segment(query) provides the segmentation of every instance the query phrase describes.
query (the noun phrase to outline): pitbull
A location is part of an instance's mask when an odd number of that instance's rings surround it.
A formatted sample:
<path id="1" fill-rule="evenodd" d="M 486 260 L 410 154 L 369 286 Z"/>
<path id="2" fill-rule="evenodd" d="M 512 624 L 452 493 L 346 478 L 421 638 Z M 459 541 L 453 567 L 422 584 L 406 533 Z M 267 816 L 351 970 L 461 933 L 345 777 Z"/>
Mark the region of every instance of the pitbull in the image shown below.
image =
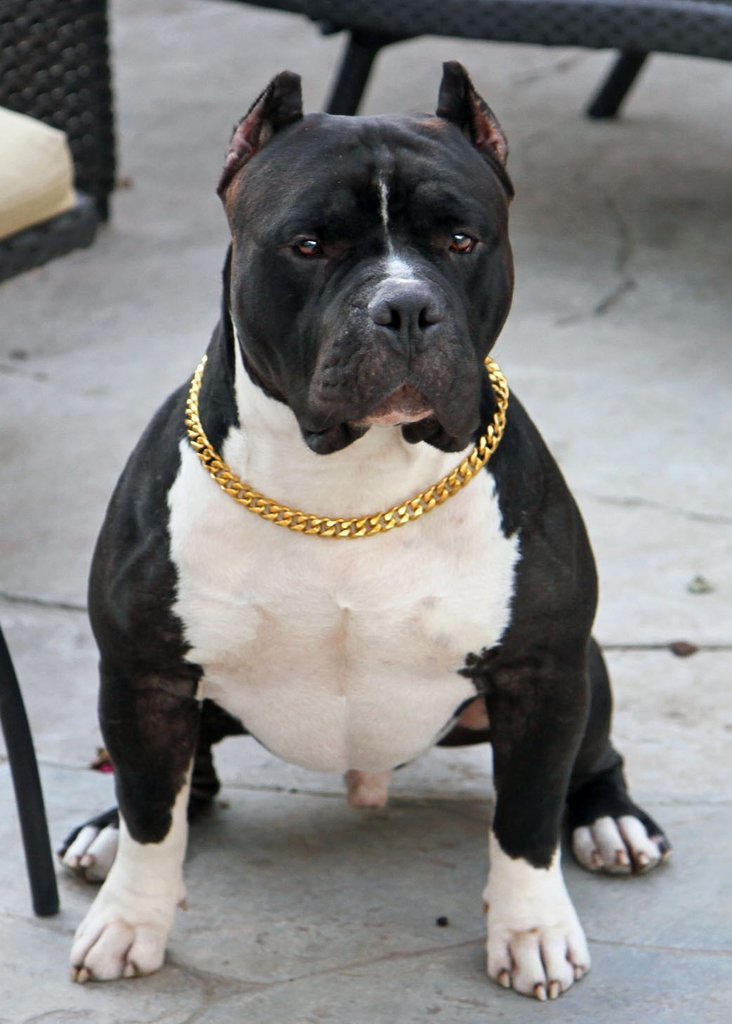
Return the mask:
<path id="1" fill-rule="evenodd" d="M 504 132 L 459 63 L 445 64 L 435 117 L 303 116 L 299 77 L 286 71 L 275 78 L 234 130 L 218 190 L 231 231 L 219 321 L 197 374 L 166 401 L 135 448 L 111 500 L 95 553 L 90 582 L 90 616 L 101 657 L 100 721 L 115 773 L 118 813 L 89 822 L 66 843 L 65 863 L 91 876 L 109 874 L 72 943 L 72 976 L 79 982 L 145 975 L 160 968 L 182 889 L 188 814 L 218 791 L 210 746 L 225 735 L 248 733 L 276 755 L 305 768 L 345 774 L 350 804 L 357 807 L 385 803 L 390 770 L 413 760 L 433 744 L 491 740 L 494 760 L 495 810 L 489 841 L 487 971 L 500 985 L 544 1001 L 567 991 L 591 966 L 587 943 L 561 875 L 560 834 L 566 820 L 575 857 L 588 870 L 642 874 L 666 859 L 670 845 L 658 825 L 629 798 L 621 757 L 610 743 L 611 693 L 600 649 L 590 634 L 596 601 L 596 571 L 581 515 L 539 433 L 488 357 L 509 311 L 514 280 L 506 220 L 512 194 Z"/>

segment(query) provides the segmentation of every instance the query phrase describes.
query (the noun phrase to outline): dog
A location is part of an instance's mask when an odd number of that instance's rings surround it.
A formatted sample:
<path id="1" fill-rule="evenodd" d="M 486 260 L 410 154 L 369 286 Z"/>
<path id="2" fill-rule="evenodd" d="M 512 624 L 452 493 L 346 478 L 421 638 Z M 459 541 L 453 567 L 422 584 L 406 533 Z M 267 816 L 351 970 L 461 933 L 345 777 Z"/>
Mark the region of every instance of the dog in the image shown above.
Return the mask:
<path id="1" fill-rule="evenodd" d="M 596 573 L 584 524 L 558 468 L 532 422 L 489 355 L 510 309 L 514 275 L 507 226 L 512 189 L 504 132 L 460 64 L 447 63 L 434 116 L 353 118 L 303 113 L 298 75 L 278 74 L 234 130 L 218 189 L 231 231 L 219 321 L 199 370 L 160 408 L 130 458 L 109 505 L 90 571 L 90 617 L 100 652 L 100 723 L 114 769 L 119 808 L 73 832 L 62 852 L 68 866 L 105 881 L 74 939 L 71 977 L 80 982 L 147 974 L 160 968 L 182 889 L 188 815 L 219 790 L 210 747 L 225 735 L 249 733 L 275 755 L 308 769 L 345 773 L 349 800 L 354 807 L 385 804 L 389 772 L 436 744 L 491 740 L 494 760 L 495 811 L 489 839 L 487 971 L 497 983 L 541 1000 L 557 998 L 590 969 L 588 946 L 562 877 L 559 835 L 566 820 L 575 857 L 588 870 L 642 874 L 664 861 L 671 847 L 660 827 L 629 797 L 621 758 L 610 742 L 611 694 L 603 657 L 590 633 L 596 605 Z"/>

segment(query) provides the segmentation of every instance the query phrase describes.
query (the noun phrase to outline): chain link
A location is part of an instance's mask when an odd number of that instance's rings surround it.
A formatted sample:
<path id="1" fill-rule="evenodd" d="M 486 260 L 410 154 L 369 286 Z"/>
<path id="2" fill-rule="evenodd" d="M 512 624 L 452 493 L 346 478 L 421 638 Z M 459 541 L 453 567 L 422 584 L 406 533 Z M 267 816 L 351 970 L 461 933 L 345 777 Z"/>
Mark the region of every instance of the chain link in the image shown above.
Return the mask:
<path id="1" fill-rule="evenodd" d="M 386 532 L 418 519 L 456 494 L 485 466 L 501 440 L 505 429 L 509 395 L 508 384 L 498 365 L 488 356 L 485 360 L 485 368 L 498 405 L 492 420 L 470 454 L 451 472 L 431 487 L 401 504 L 384 511 L 361 517 L 335 518 L 314 515 L 291 509 L 255 491 L 235 474 L 211 445 L 202 426 L 199 413 L 199 396 L 207 359 L 205 354 L 192 377 L 186 404 L 185 423 L 190 443 L 207 472 L 223 491 L 249 511 L 274 524 L 305 535 L 337 539 L 362 538 Z"/>

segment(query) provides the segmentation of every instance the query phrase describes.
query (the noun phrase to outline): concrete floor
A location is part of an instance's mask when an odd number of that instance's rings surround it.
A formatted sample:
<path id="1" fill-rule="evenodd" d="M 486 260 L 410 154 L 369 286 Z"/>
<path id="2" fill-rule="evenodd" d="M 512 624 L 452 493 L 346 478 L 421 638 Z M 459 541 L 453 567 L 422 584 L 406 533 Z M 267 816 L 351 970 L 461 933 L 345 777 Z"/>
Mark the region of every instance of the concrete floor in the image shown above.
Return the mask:
<path id="1" fill-rule="evenodd" d="M 593 878 L 567 863 L 568 884 L 589 937 L 595 966 L 588 978 L 557 1003 L 540 1005 L 499 989 L 484 977 L 481 902 L 490 809 L 489 750 L 436 751 L 398 774 L 389 809 L 360 815 L 346 808 L 339 778 L 315 776 L 275 761 L 251 740 L 227 741 L 220 753 L 225 805 L 193 832 L 187 872 L 190 910 L 179 915 L 165 968 L 151 979 L 81 988 L 66 981 L 69 937 L 93 896 L 87 886 L 61 877 L 62 914 L 42 921 L 31 916 L 7 763 L 0 763 L 0 1023 L 193 1024 L 239 1021 L 273 1024 L 418 1024 L 498 1020 L 722 1024 L 732 1013 L 732 903 L 730 898 L 732 667 L 730 332 L 732 67 L 665 56 L 653 59 L 620 122 L 588 124 L 580 110 L 608 63 L 608 55 L 432 39 L 396 47 L 381 57 L 365 112 L 430 109 L 435 99 L 442 59 L 462 59 L 505 125 L 517 193 L 511 225 L 517 264 L 517 300 L 495 355 L 560 460 L 591 528 L 603 586 L 597 634 L 608 650 L 616 690 L 616 742 L 626 754 L 636 796 L 668 829 L 676 849 L 671 863 L 651 877 L 630 880 Z M 104 507 L 124 460 L 154 408 L 194 367 L 215 321 L 226 232 L 214 188 L 231 126 L 273 74 L 286 66 L 302 72 L 309 109 L 321 106 L 340 45 L 295 18 L 201 0 L 112 3 L 121 180 L 112 220 L 93 247 L 4 284 L 1 293 L 0 381 L 2 433 L 0 615 L 21 678 L 38 748 L 54 840 L 111 800 L 111 778 L 87 770 L 99 740 L 95 717 L 95 654 L 84 612 L 86 572 Z M 682 639 L 700 648 L 692 657 L 677 658 L 668 645 Z"/>

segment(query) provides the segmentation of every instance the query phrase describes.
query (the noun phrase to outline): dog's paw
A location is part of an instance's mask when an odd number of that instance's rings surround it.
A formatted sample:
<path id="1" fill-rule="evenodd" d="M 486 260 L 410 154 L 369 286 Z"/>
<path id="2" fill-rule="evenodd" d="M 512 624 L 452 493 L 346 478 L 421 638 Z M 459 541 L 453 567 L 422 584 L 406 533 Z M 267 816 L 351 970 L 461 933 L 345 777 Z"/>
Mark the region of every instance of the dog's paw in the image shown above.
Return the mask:
<path id="1" fill-rule="evenodd" d="M 159 855 L 168 853 L 162 846 L 158 849 L 135 843 L 123 829 L 119 854 L 108 877 L 74 936 L 70 959 L 72 980 L 80 983 L 128 978 L 152 973 L 162 966 L 168 936 L 173 924 L 177 907 L 185 904 L 185 889 L 181 870 L 176 858 Z"/>
<path id="2" fill-rule="evenodd" d="M 391 775 L 390 771 L 372 773 L 356 770 L 348 770 L 344 776 L 347 788 L 347 798 L 349 806 L 354 809 L 367 808 L 380 808 L 386 806 L 388 799 L 388 789 Z"/>
<path id="3" fill-rule="evenodd" d="M 102 888 L 75 934 L 70 957 L 71 977 L 75 982 L 104 981 L 150 974 L 162 966 L 168 936 L 174 920 L 176 905 L 185 903 L 183 884 L 167 890 L 163 884 L 155 895 L 143 895 L 118 884 L 113 873 Z M 178 892 L 180 896 L 177 901 L 173 892 Z"/>
<path id="4" fill-rule="evenodd" d="M 153 923 L 138 922 L 134 924 L 109 912 L 95 912 L 93 908 L 76 933 L 71 954 L 71 980 L 82 984 L 91 981 L 105 981 L 151 974 L 160 968 L 163 962 L 168 932 L 165 928 Z"/>
<path id="5" fill-rule="evenodd" d="M 487 967 L 488 975 L 504 987 L 541 1000 L 554 999 L 567 990 L 590 969 L 590 957 L 585 937 L 563 880 L 558 849 L 547 868 L 535 867 L 523 858 L 506 855 L 492 832 L 490 838 L 490 873 L 484 893 L 484 903 L 488 916 Z"/>
<path id="6" fill-rule="evenodd" d="M 119 839 L 119 828 L 110 825 L 100 830 L 91 824 L 83 827 L 69 847 L 64 851 L 58 851 L 62 863 L 65 868 L 89 882 L 102 882 L 107 877 L 116 856 Z"/>
<path id="7" fill-rule="evenodd" d="M 590 967 L 590 957 L 583 931 L 573 914 L 574 920 L 552 925 L 541 926 L 523 930 L 515 930 L 503 922 L 490 920 L 487 950 L 487 967 L 489 976 L 505 988 L 512 988 L 519 993 L 543 1001 L 557 998 L 587 973 Z"/>
<path id="8" fill-rule="evenodd" d="M 633 815 L 625 815 L 616 818 L 609 816 L 599 817 L 592 825 L 576 827 L 572 833 L 571 844 L 573 853 L 579 864 L 590 871 L 603 871 L 613 874 L 625 875 L 648 872 L 670 857 L 671 847 L 664 833 L 649 819 L 649 826 Z"/>

